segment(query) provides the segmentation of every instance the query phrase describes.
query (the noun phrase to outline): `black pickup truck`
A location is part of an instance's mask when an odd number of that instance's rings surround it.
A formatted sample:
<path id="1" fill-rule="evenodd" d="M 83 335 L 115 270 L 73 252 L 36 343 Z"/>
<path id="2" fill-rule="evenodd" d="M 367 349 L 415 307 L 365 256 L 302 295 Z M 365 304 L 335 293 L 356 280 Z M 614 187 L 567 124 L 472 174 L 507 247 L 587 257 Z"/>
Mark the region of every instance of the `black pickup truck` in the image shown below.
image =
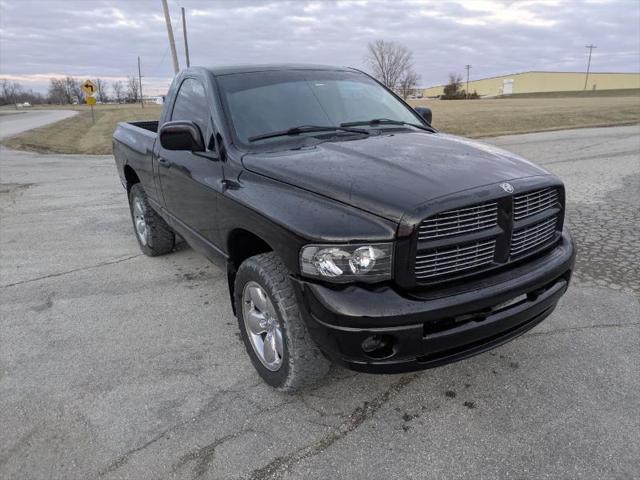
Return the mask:
<path id="1" fill-rule="evenodd" d="M 574 262 L 574 246 L 564 223 L 565 191 L 561 181 L 538 166 L 512 154 L 484 144 L 437 132 L 431 125 L 430 109 L 413 109 L 371 77 L 355 69 L 304 65 L 187 68 L 174 79 L 159 122 L 120 123 L 114 134 L 113 147 L 119 175 L 127 192 L 135 232 L 142 251 L 151 256 L 172 252 L 177 236 L 226 270 L 231 301 L 247 351 L 258 373 L 273 387 L 291 391 L 318 380 L 327 372 L 330 361 L 363 372 L 390 373 L 430 368 L 472 356 L 502 344 L 533 328 L 552 312 L 569 285 Z"/>

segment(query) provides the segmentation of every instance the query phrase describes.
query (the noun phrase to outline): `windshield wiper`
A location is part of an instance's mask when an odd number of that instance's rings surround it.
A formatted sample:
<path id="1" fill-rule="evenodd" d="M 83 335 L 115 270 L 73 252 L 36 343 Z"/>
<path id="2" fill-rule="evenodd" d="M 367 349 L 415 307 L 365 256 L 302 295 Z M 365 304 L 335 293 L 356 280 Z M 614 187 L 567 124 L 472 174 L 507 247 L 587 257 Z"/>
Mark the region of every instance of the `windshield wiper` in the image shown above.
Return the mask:
<path id="1" fill-rule="evenodd" d="M 374 119 L 368 120 L 349 122 L 339 124 L 342 127 L 348 127 L 364 125 L 369 125 L 373 126 L 380 125 L 406 125 L 425 130 L 433 133 L 436 131 L 431 128 L 426 126 L 402 121 L 398 120 L 394 120 L 385 118 L 378 118 Z"/>
<path id="2" fill-rule="evenodd" d="M 309 132 L 342 131 L 369 135 L 371 133 L 366 130 L 353 128 L 348 128 L 348 125 L 332 126 L 325 126 L 305 125 L 303 126 L 295 127 L 285 130 L 268 133 L 250 137 L 248 139 L 249 142 L 253 142 L 258 140 L 272 138 L 281 136 L 296 135 Z"/>

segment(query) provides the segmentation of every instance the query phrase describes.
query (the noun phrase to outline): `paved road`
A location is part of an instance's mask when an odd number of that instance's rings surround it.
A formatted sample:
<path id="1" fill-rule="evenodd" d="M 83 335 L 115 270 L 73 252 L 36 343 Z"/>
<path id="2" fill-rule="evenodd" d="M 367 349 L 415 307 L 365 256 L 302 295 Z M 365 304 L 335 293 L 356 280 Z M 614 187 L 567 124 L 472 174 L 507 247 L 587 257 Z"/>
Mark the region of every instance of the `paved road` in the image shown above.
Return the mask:
<path id="1" fill-rule="evenodd" d="M 6 138 L 28 130 L 46 125 L 78 114 L 78 111 L 66 110 L 35 110 L 33 111 L 19 111 L 19 113 L 11 114 L 8 112 L 0 116 L 0 139 Z"/>
<path id="2" fill-rule="evenodd" d="M 228 302 L 224 275 L 188 247 L 156 260 L 139 255 L 123 194 L 109 156 L 81 157 L 1 151 L 2 193 L 0 328 L 0 478 L 107 478 L 253 479 L 520 478 L 638 478 L 640 474 L 640 348 L 640 258 L 640 130 L 637 126 L 513 136 L 490 140 L 542 163 L 567 180 L 569 221 L 581 247 L 574 283 L 554 314 L 528 334 L 492 352 L 442 368 L 403 376 L 370 376 L 335 368 L 328 379 L 315 389 L 293 396 L 273 392 L 260 381 L 244 352 Z"/>

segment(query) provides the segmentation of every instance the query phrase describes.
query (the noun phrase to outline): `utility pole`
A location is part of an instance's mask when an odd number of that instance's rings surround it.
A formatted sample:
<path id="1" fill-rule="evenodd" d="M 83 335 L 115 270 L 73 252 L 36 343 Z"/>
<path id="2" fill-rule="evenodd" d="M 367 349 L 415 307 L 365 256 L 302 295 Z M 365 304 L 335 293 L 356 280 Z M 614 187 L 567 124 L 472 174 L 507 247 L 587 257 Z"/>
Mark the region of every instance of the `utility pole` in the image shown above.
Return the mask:
<path id="1" fill-rule="evenodd" d="M 470 70 L 472 67 L 472 65 L 468 64 L 464 66 L 467 72 L 466 89 L 466 99 L 469 99 L 469 78 Z"/>
<path id="2" fill-rule="evenodd" d="M 583 90 L 586 90 L 587 86 L 590 69 L 590 66 L 592 54 L 592 50 L 598 47 L 590 43 L 590 45 L 587 45 L 584 47 L 589 49 L 589 53 L 587 69 L 586 71 L 585 84 Z"/>
<path id="3" fill-rule="evenodd" d="M 139 80 L 140 100 L 142 110 L 144 108 L 143 95 L 142 85 L 141 66 L 140 56 L 138 56 L 138 64 Z"/>
<path id="4" fill-rule="evenodd" d="M 167 3 L 167 0 L 162 0 L 163 7 L 166 25 L 171 49 L 174 69 L 174 73 L 177 75 L 179 72 L 179 66 L 173 31 L 169 11 Z"/>
<path id="5" fill-rule="evenodd" d="M 184 7 L 181 7 L 182 21 L 184 40 L 185 49 L 186 63 L 187 68 L 190 67 L 190 61 L 188 44 L 187 33 L 185 15 L 185 11 Z"/>

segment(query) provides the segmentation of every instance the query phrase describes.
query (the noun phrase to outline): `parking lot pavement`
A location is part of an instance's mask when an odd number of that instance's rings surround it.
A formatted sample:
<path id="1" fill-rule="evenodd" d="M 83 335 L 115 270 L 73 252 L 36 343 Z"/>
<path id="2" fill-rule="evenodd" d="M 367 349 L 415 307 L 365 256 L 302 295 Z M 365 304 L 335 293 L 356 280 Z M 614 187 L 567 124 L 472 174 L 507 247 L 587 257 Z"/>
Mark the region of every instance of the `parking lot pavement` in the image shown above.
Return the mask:
<path id="1" fill-rule="evenodd" d="M 169 256 L 148 259 L 140 254 L 132 230 L 124 194 L 110 156 L 81 157 L 0 151 L 0 271 L 0 478 L 183 478 L 187 479 L 352 478 L 638 478 L 640 474 L 640 347 L 640 238 L 640 128 L 635 126 L 512 136 L 488 140 L 540 163 L 567 181 L 569 221 L 579 245 L 579 257 L 573 285 L 554 314 L 528 334 L 489 353 L 434 370 L 398 376 L 359 375 L 336 367 L 321 385 L 296 396 L 276 393 L 260 381 L 245 353 L 228 302 L 225 275 L 185 245 Z"/>

